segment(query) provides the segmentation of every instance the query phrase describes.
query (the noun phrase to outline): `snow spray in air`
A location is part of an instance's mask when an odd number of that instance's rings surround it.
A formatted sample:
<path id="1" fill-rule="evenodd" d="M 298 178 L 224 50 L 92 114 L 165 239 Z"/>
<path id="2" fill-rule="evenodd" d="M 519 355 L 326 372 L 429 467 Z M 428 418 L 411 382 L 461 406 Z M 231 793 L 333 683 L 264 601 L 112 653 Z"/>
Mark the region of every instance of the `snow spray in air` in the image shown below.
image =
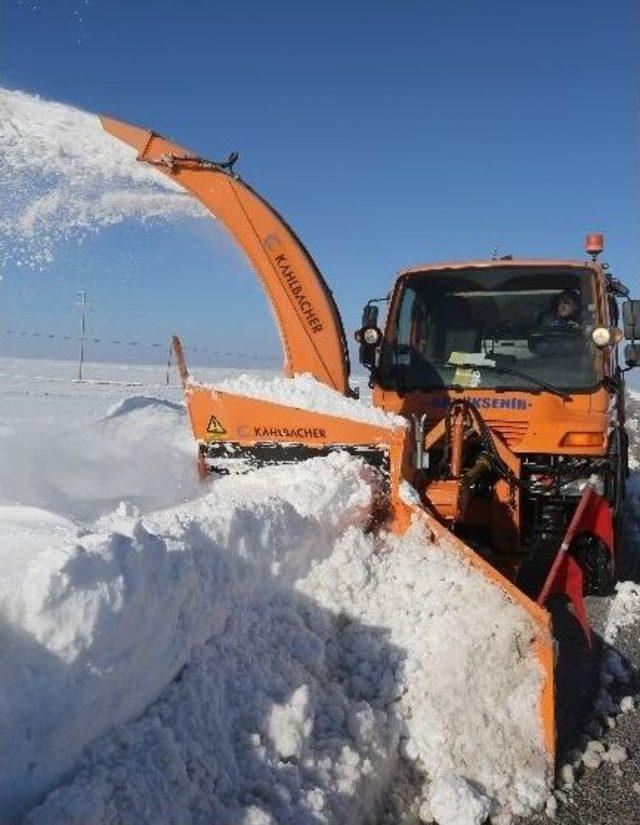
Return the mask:
<path id="1" fill-rule="evenodd" d="M 3 206 L 0 216 L 0 265 L 12 264 L 37 269 L 48 264 L 61 244 L 125 221 L 169 220 L 203 215 L 200 206 L 169 180 L 161 177 L 152 169 L 136 163 L 134 150 L 105 134 L 97 117 L 67 105 L 47 101 L 23 92 L 0 88 L 0 200 Z"/>

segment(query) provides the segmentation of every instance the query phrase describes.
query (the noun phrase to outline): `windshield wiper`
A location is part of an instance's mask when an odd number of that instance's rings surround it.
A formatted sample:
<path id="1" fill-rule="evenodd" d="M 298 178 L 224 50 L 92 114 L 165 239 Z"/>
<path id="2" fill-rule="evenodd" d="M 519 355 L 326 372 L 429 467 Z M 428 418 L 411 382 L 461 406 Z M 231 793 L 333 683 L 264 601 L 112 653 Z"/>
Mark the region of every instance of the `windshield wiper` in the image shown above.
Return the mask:
<path id="1" fill-rule="evenodd" d="M 447 366 L 465 369 L 486 369 L 500 373 L 512 375 L 531 382 L 539 387 L 559 396 L 566 401 L 571 399 L 571 395 L 563 390 L 549 383 L 514 368 L 485 363 L 481 364 L 465 363 L 460 364 L 447 362 Z"/>

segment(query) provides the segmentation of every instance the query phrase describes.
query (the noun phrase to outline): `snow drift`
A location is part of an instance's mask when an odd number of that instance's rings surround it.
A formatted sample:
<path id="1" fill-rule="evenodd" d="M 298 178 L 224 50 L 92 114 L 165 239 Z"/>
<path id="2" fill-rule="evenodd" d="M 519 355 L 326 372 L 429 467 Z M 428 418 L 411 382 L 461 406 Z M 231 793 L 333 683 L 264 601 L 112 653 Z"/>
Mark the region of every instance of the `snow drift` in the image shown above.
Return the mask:
<path id="1" fill-rule="evenodd" d="M 274 467 L 213 482 L 198 496 L 139 518 L 126 502 L 90 526 L 23 504 L 0 508 L 4 558 L 0 570 L 0 655 L 3 677 L 0 687 L 0 808 L 7 823 L 26 816 L 29 823 L 46 823 L 359 822 L 372 815 L 403 761 L 423 778 L 413 792 L 423 808 L 433 806 L 443 825 L 455 823 L 461 809 L 471 824 L 486 810 L 523 812 L 544 802 L 548 779 L 544 751 L 530 713 L 541 675 L 528 655 L 529 620 L 456 556 L 430 544 L 418 525 L 402 538 L 365 533 L 373 487 L 366 468 L 358 459 L 336 454 L 295 467 Z M 111 427 L 111 441 L 125 443 L 137 429 L 168 426 L 167 414 L 184 424 L 183 412 L 136 398 L 114 407 L 99 425 Z"/>
<path id="2" fill-rule="evenodd" d="M 338 455 L 306 463 L 287 486 L 282 468 L 262 469 L 251 482 L 251 507 L 233 478 L 217 484 L 216 500 L 230 497 L 254 526 L 220 530 L 221 509 L 210 513 L 211 496 L 202 499 L 186 519 L 183 510 L 160 514 L 133 528 L 133 541 L 144 545 L 159 541 L 160 526 L 192 554 L 212 532 L 237 537 L 217 559 L 197 558 L 202 584 L 190 583 L 189 598 L 179 597 L 180 613 L 174 608 L 179 579 L 156 601 L 162 611 L 136 608 L 134 622 L 126 622 L 131 649 L 120 664 L 131 677 L 122 685 L 110 669 L 103 686 L 113 715 L 123 716 L 122 703 L 137 696 L 142 707 L 151 691 L 140 688 L 151 678 L 158 690 L 184 661 L 180 674 L 139 719 L 94 742 L 84 754 L 70 782 L 59 787 L 27 818 L 28 823 L 240 822 L 359 822 L 372 815 L 397 766 L 397 745 L 427 780 L 419 793 L 430 799 L 443 825 L 480 822 L 488 810 L 525 813 L 545 800 L 548 780 L 543 748 L 530 716 L 539 677 L 536 664 L 519 653 L 531 630 L 514 608 L 475 573 L 442 549 L 429 546 L 420 528 L 414 528 L 405 539 L 375 539 L 353 525 L 344 530 L 345 521 L 361 521 L 370 496 L 360 462 Z M 111 665 L 120 627 L 103 647 Z M 199 539 L 184 542 L 196 523 Z M 274 503 L 283 508 L 274 528 Z M 314 487 L 309 498 L 298 482 Z M 300 518 L 305 529 L 290 530 Z M 470 599 L 478 606 L 468 616 Z M 278 483 L 278 497 L 269 492 Z"/>
<path id="3" fill-rule="evenodd" d="M 406 804 L 445 825 L 479 825 L 486 813 L 524 813 L 545 803 L 550 776 L 535 716 L 541 672 L 530 653 L 530 621 L 476 571 L 445 546 L 433 546 L 418 523 L 402 537 L 366 531 L 374 489 L 369 469 L 359 459 L 338 453 L 291 467 L 273 467 L 196 486 L 193 448 L 183 407 L 167 399 L 133 396 L 112 404 L 106 414 L 53 394 L 37 410 L 22 403 L 2 422 L 0 490 L 0 667 L 0 822 L 37 824 L 230 823 L 374 822 L 384 796 L 399 783 L 407 794 Z M 45 452 L 26 435 L 33 430 L 52 432 Z M 306 378 L 286 384 L 304 395 Z M 46 428 L 52 413 L 67 425 Z M 300 403 L 329 403 L 318 396 Z"/>
<path id="4" fill-rule="evenodd" d="M 360 520 L 371 496 L 360 466 L 339 456 L 319 466 L 313 462 L 295 476 L 276 467 L 252 481 L 235 478 L 222 479 L 206 497 L 140 521 L 115 513 L 111 529 L 104 519 L 102 529 L 81 532 L 70 522 L 37 510 L 21 507 L 0 508 L 4 546 L 0 596 L 1 645 L 0 808 L 5 816 L 16 816 L 73 767 L 84 746 L 111 727 L 139 715 L 177 675 L 196 649 L 208 640 L 227 636 L 230 619 L 248 603 L 259 614 L 261 603 L 296 575 L 303 575 L 310 559 L 327 553 L 347 522 Z"/>
<path id="5" fill-rule="evenodd" d="M 142 513 L 172 505 L 195 496 L 201 489 L 194 471 L 197 449 L 187 425 L 184 406 L 166 400 L 141 396 L 134 396 L 112 403 L 106 413 L 92 417 L 74 414 L 66 398 L 61 401 L 62 408 L 56 411 L 54 398 L 48 398 L 44 414 L 42 402 L 38 405 L 40 418 L 25 414 L 22 404 L 10 419 L 0 418 L 0 503 L 16 503 L 39 507 L 89 525 L 98 517 L 114 510 L 124 501 L 129 511 Z M 34 437 L 34 433 L 45 433 L 46 437 Z"/>

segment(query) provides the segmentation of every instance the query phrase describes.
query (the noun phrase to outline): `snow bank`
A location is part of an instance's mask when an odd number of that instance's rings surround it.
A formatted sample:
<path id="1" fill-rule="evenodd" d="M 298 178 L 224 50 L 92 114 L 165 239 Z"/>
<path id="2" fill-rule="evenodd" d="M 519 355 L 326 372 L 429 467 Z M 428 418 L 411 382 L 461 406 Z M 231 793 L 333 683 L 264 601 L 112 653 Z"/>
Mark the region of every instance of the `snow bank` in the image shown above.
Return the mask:
<path id="1" fill-rule="evenodd" d="M 350 484 L 353 516 L 367 498 L 353 474 L 354 460 L 334 456 L 301 466 L 299 479 L 314 485 L 309 495 L 291 483 L 280 495 L 292 496 L 326 526 L 324 546 L 301 552 L 299 540 L 288 558 L 269 556 L 272 573 L 293 570 L 298 582 L 294 589 L 256 584 L 252 597 L 237 599 L 238 585 L 229 588 L 235 601 L 205 645 L 195 647 L 180 675 L 138 721 L 120 728 L 90 746 L 71 782 L 58 788 L 27 820 L 30 825 L 153 821 L 166 823 L 242 822 L 360 822 L 371 816 L 382 792 L 393 780 L 399 736 L 403 753 L 427 779 L 421 791 L 423 812 L 429 808 L 443 825 L 479 825 L 487 812 L 525 813 L 545 803 L 549 778 L 534 706 L 540 678 L 536 661 L 526 654 L 531 633 L 528 619 L 455 555 L 429 544 L 421 528 L 415 527 L 403 538 L 376 538 L 351 525 L 336 542 L 338 524 L 325 521 Z M 206 535 L 210 529 L 207 496 L 193 514 Z M 332 494 L 317 478 L 327 474 L 327 465 L 342 478 Z M 255 473 L 251 485 L 274 484 L 273 468 Z M 229 483 L 236 494 L 247 477 Z M 273 546 L 273 539 L 262 542 L 262 551 Z"/>
<path id="2" fill-rule="evenodd" d="M 410 788 L 422 813 L 437 813 L 443 824 L 475 823 L 484 811 L 523 813 L 545 802 L 549 776 L 534 709 L 541 675 L 529 653 L 530 622 L 476 572 L 445 547 L 432 547 L 418 525 L 402 537 L 367 534 L 365 527 L 372 495 L 368 472 L 359 460 L 339 453 L 292 467 L 272 467 L 176 491 L 175 463 L 193 473 L 193 448 L 182 406 L 142 396 L 124 399 L 95 420 L 73 420 L 21 460 L 35 480 L 23 479 L 24 505 L 0 471 L 2 551 L 0 562 L 0 810 L 9 824 L 27 812 L 30 825 L 162 823 L 357 823 L 373 817 L 380 799 L 409 761 L 419 784 Z M 29 423 L 6 419 L 0 442 L 1 466 L 21 477 L 12 447 L 29 433 Z M 160 490 L 175 506 L 138 517 L 140 509 L 162 499 Z"/>
<path id="3" fill-rule="evenodd" d="M 30 94 L 0 88 L 0 196 L 3 206 L 0 222 L 0 265 L 10 261 L 18 265 L 41 267 L 52 260 L 55 246 L 69 239 L 131 218 L 140 221 L 202 215 L 202 209 L 176 185 L 149 167 L 136 162 L 134 150 L 105 133 L 97 117 L 63 104 L 46 101 Z"/>
<path id="4" fill-rule="evenodd" d="M 264 600 L 306 569 L 311 558 L 326 555 L 346 523 L 360 519 L 368 506 L 371 493 L 359 463 L 337 454 L 331 460 L 310 462 L 293 474 L 286 468 L 267 468 L 250 481 L 232 476 L 218 481 L 205 497 L 141 521 L 114 514 L 111 525 L 103 518 L 103 531 L 79 532 L 71 523 L 25 508 L 0 509 L 0 520 L 3 525 L 3 564 L 0 573 L 0 670 L 0 809 L 6 817 L 16 816 L 73 767 L 83 748 L 100 734 L 142 712 L 178 674 L 195 650 L 210 639 L 226 638 L 230 620 L 249 602 L 258 626 Z M 258 652 L 246 640 L 244 650 L 247 666 Z M 208 701 L 219 702 L 214 679 Z M 233 690 L 244 691 L 239 674 Z M 143 761 L 136 768 L 147 782 Z M 257 686 L 245 688 L 255 699 Z M 204 685 L 199 699 L 206 706 Z M 188 707 L 175 711 L 181 719 Z M 231 676 L 223 670 L 220 679 Z"/>
<path id="5" fill-rule="evenodd" d="M 137 396 L 113 404 L 108 413 L 94 418 L 76 417 L 73 407 L 66 402 L 59 415 L 50 414 L 37 421 L 11 419 L 0 432 L 0 504 L 20 504 L 39 507 L 88 524 L 100 516 L 113 510 L 124 500 L 126 506 L 142 513 L 175 504 L 197 495 L 201 488 L 195 471 L 196 449 L 183 405 L 160 399 Z"/>
<path id="6" fill-rule="evenodd" d="M 339 640 L 328 650 L 317 630 L 336 622 L 317 607 L 283 593 L 262 606 L 252 604 L 231 614 L 224 633 L 196 652 L 180 677 L 142 719 L 97 742 L 87 753 L 73 782 L 56 790 L 26 821 L 51 825 L 118 822 L 199 823 L 357 823 L 373 813 L 379 792 L 388 783 L 397 743 L 398 727 L 392 716 L 351 694 L 342 684 L 341 671 L 346 665 Z M 382 640 L 378 650 L 369 652 L 370 658 L 389 656 Z"/>
<path id="7" fill-rule="evenodd" d="M 491 802 L 491 812 L 527 813 L 543 804 L 548 790 L 549 772 L 535 707 L 542 674 L 530 648 L 532 629 L 529 618 L 447 547 L 430 545 L 421 527 L 416 524 L 404 537 L 374 537 L 351 527 L 339 541 L 329 558 L 317 564 L 299 588 L 330 609 L 370 628 L 383 627 L 389 634 L 389 642 L 404 653 L 395 672 L 382 674 L 358 666 L 361 645 L 366 645 L 366 632 L 354 634 L 354 666 L 347 676 L 358 689 L 375 693 L 386 678 L 404 725 L 404 755 L 433 780 L 456 776 L 470 783 Z"/>
<path id="8" fill-rule="evenodd" d="M 408 426 L 404 417 L 390 413 L 352 398 L 347 398 L 326 385 L 319 382 L 308 373 L 289 378 L 279 376 L 269 379 L 253 374 L 244 373 L 210 386 L 210 389 L 242 395 L 295 407 L 300 409 L 357 420 L 383 427 Z"/>

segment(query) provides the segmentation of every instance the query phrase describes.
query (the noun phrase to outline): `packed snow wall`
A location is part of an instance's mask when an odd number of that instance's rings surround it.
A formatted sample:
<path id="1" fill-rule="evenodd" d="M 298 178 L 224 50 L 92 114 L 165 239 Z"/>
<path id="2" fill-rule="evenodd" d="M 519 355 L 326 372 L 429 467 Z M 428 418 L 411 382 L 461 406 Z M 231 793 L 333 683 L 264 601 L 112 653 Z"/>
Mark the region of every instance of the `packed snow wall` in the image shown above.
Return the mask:
<path id="1" fill-rule="evenodd" d="M 527 618 L 452 553 L 430 544 L 418 525 L 402 538 L 365 532 L 373 488 L 369 471 L 359 460 L 340 454 L 291 467 L 275 467 L 215 481 L 171 507 L 142 514 L 131 504 L 103 504 L 102 514 L 93 524 L 25 505 L 5 504 L 0 513 L 4 542 L 0 581 L 1 668 L 0 807 L 5 822 L 15 822 L 29 810 L 29 823 L 188 822 L 360 822 L 371 816 L 403 760 L 424 777 L 415 791 L 421 806 L 432 806 L 445 825 L 461 805 L 468 817 L 501 810 L 525 811 L 544 802 L 547 779 L 544 751 L 531 710 L 540 677 L 536 662 L 524 656 L 531 630 Z M 138 398 L 117 407 L 93 428 L 111 434 L 110 450 L 96 455 L 84 479 L 88 499 L 93 477 L 99 497 L 116 480 L 116 440 L 129 447 L 156 422 L 168 444 L 177 443 L 186 423 L 181 408 Z M 67 458 L 82 473 L 72 453 Z"/>
<path id="2" fill-rule="evenodd" d="M 278 471 L 256 485 L 239 479 L 222 480 L 213 494 L 140 521 L 117 515 L 88 531 L 46 511 L 8 505 L 0 509 L 4 547 L 0 589 L 2 679 L 0 689 L 3 723 L 0 729 L 0 811 L 19 811 L 71 767 L 84 746 L 111 726 L 137 716 L 179 672 L 197 646 L 222 633 L 231 611 L 248 601 L 256 603 L 304 571 L 312 557 L 326 553 L 345 524 L 358 519 L 368 503 L 369 492 L 356 467 L 334 465 L 323 472 L 295 478 Z"/>

